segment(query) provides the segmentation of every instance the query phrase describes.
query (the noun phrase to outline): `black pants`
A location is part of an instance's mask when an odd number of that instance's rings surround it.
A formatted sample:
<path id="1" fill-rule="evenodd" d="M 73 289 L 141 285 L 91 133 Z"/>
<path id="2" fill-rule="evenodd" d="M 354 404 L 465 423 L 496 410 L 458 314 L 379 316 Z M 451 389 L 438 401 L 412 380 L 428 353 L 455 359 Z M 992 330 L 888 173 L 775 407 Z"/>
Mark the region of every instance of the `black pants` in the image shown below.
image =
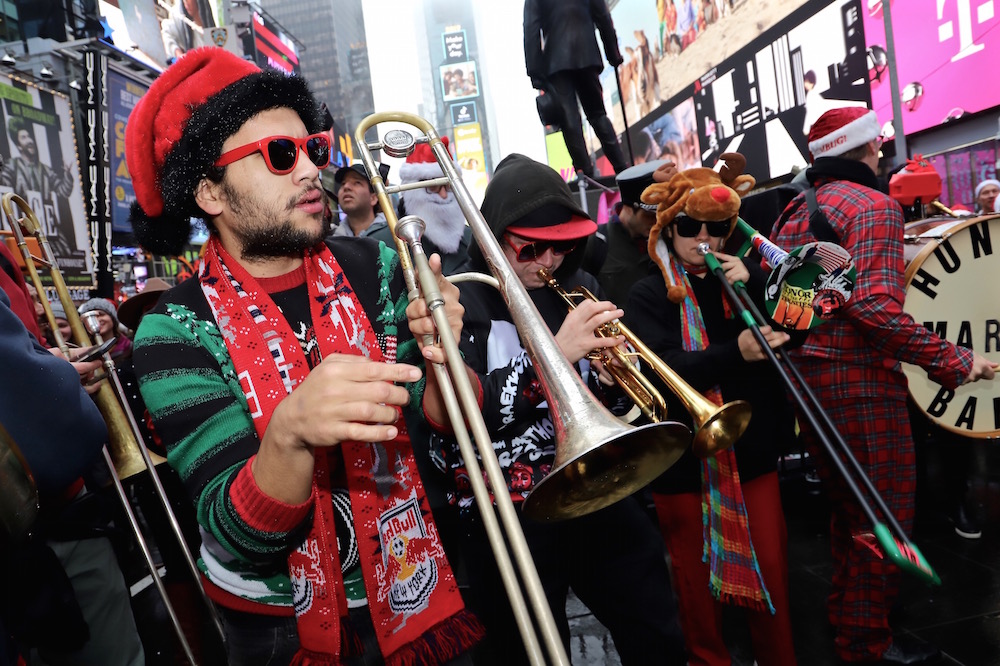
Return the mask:
<path id="1" fill-rule="evenodd" d="M 522 519 L 525 536 L 557 626 L 569 653 L 569 626 L 565 610 L 569 587 L 610 632 L 623 664 L 686 664 L 686 658 L 668 573 L 662 539 L 635 499 L 629 498 L 598 512 L 568 521 L 544 524 Z M 463 521 L 467 533 L 463 545 L 470 585 L 467 595 L 467 604 L 485 624 L 488 636 L 473 652 L 475 664 L 527 664 L 527 659 L 493 555 L 477 514 L 475 519 Z"/>
<path id="2" fill-rule="evenodd" d="M 575 169 L 589 176 L 594 176 L 594 168 L 584 139 L 582 122 L 577 103 L 577 98 L 602 146 L 616 173 L 628 167 L 611 121 L 606 114 L 599 77 L 599 70 L 598 69 L 567 70 L 551 74 L 549 80 L 552 90 L 562 109 L 563 117 L 562 129 L 565 142 Z"/>

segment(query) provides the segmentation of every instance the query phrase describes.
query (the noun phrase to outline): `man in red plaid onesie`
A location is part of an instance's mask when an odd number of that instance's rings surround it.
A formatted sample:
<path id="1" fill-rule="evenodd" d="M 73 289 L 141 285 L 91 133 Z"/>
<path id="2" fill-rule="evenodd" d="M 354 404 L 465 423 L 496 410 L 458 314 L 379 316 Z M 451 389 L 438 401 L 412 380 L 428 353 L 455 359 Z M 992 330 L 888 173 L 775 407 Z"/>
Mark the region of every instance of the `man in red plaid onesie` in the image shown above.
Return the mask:
<path id="1" fill-rule="evenodd" d="M 774 241 L 786 250 L 819 240 L 837 241 L 854 257 L 858 277 L 852 296 L 837 318 L 814 330 L 804 345 L 790 354 L 904 530 L 912 530 L 916 471 L 914 451 L 906 405 L 907 382 L 898 362 L 902 361 L 924 367 L 931 379 L 951 389 L 969 381 L 993 378 L 996 365 L 970 350 L 950 344 L 914 321 L 902 308 L 904 299 L 903 214 L 897 203 L 879 190 L 876 175 L 881 130 L 875 113 L 864 108 L 841 108 L 827 111 L 812 125 L 808 137 L 813 164 L 806 174 L 830 227 L 814 222 L 810 229 L 809 211 L 802 193 L 788 205 Z M 816 463 L 832 506 L 831 541 L 834 568 L 828 613 L 835 630 L 835 652 L 844 662 L 921 663 L 938 656 L 936 647 L 893 636 L 887 617 L 898 590 L 899 571 L 853 537 L 872 528 L 841 476 L 835 473 L 813 434 L 804 428 L 807 445 Z"/>

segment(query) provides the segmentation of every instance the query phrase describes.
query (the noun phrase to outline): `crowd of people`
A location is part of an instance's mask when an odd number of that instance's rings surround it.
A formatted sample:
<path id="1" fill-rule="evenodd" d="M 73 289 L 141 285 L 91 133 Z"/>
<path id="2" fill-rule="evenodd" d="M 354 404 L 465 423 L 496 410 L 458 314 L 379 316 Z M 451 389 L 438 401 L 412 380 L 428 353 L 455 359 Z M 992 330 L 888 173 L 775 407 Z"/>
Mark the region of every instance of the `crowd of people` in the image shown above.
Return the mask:
<path id="1" fill-rule="evenodd" d="M 102 298 L 82 303 L 104 339 L 118 338 L 111 355 L 130 376 L 130 405 L 167 462 L 196 529 L 190 530 L 203 585 L 220 622 L 229 664 L 516 664 L 528 661 L 484 525 L 469 476 L 434 366 L 445 361 L 431 309 L 440 307 L 458 345 L 506 484 L 490 484 L 519 506 L 552 471 L 559 434 L 534 362 L 500 292 L 482 282 L 451 283 L 446 275 L 490 268 L 448 185 L 405 189 L 398 210 L 428 221 L 424 242 L 441 302 L 409 299 L 390 225 L 361 164 L 338 169 L 333 194 L 343 217 L 335 228 L 319 173 L 330 163 L 330 146 L 314 99 L 304 79 L 264 70 L 215 46 L 193 50 L 163 72 L 134 109 L 126 129 L 126 155 L 136 195 L 130 219 L 140 246 L 169 256 L 185 248 L 192 218 L 203 219 L 211 231 L 197 275 L 174 286 L 159 281 L 120 308 Z M 623 664 L 730 664 L 722 629 L 723 606 L 743 609 L 758 665 L 796 664 L 789 605 L 787 534 L 778 486 L 777 457 L 802 436 L 832 501 L 833 590 L 828 603 L 835 655 L 844 662 L 921 663 L 936 656 L 934 647 L 893 634 L 889 616 L 901 572 L 854 538 L 865 527 L 862 513 L 803 422 L 797 434 L 793 409 L 764 349 L 733 311 L 721 281 L 708 273 L 705 252 L 715 254 L 729 283 L 745 283 L 762 306 L 765 275 L 760 261 L 725 253 L 744 196 L 755 184 L 738 155 L 726 154 L 723 173 L 658 161 L 619 170 L 620 205 L 602 233 L 554 169 L 515 153 L 497 164 L 480 210 L 503 254 L 564 356 L 596 398 L 617 416 L 635 418 L 632 400 L 612 378 L 608 350 L 628 347 L 623 337 L 598 333 L 620 318 L 710 403 L 749 402 L 754 414 L 734 447 L 696 456 L 690 449 L 650 487 L 598 511 L 557 522 L 519 521 L 564 647 L 568 653 L 567 598 L 570 588 L 609 631 Z M 915 464 L 900 360 L 922 366 L 945 388 L 992 378 L 998 364 L 937 337 L 902 311 L 902 214 L 876 182 L 880 128 L 872 111 L 854 108 L 824 113 L 809 132 L 808 191 L 793 199 L 772 236 L 785 248 L 830 235 L 852 255 L 859 271 L 853 295 L 834 321 L 805 335 L 762 326 L 762 340 L 772 348 L 786 347 L 904 528 L 912 528 Z M 86 504 L 102 482 L 95 468 L 108 432 L 91 399 L 100 362 L 65 359 L 39 325 L 40 315 L 14 258 L 0 243 L 0 351 L 3 368 L 24 368 L 25 389 L 0 404 L 0 421 L 21 449 L 41 496 L 42 518 L 26 542 L 0 530 L 0 558 L 9 594 L 0 613 L 0 663 L 143 664 L 143 648 L 105 526 L 113 517 Z M 425 145 L 400 167 L 399 181 L 413 183 L 442 175 Z M 584 286 L 597 296 L 570 308 L 547 283 L 542 268 L 570 293 Z M 12 567 L 27 562 L 53 589 L 15 584 Z M 696 427 L 662 379 L 656 377 L 676 419 Z M 30 398 L 43 394 L 59 402 L 58 418 L 40 414 Z M 808 198 L 817 199 L 827 222 L 818 231 Z M 63 304 L 54 304 L 52 325 L 69 324 Z M 71 529 L 84 512 L 88 529 Z M 39 629 L 58 621 L 65 631 Z"/>

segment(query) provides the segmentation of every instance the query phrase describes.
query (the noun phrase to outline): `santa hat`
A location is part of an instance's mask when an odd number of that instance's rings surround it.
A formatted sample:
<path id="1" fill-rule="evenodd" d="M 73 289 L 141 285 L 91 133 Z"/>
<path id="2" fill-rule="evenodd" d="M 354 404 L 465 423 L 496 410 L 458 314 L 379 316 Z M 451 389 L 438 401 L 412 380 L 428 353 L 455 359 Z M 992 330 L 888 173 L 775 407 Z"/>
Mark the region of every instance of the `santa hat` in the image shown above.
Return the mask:
<path id="1" fill-rule="evenodd" d="M 400 180 L 403 184 L 440 177 L 444 175 L 442 170 L 429 144 L 423 143 L 416 145 L 414 150 L 407 158 L 404 164 L 400 166 L 399 173 Z M 446 135 L 441 140 L 450 157 L 449 139 Z M 405 198 L 406 191 L 402 194 Z"/>
<path id="2" fill-rule="evenodd" d="M 1000 181 L 993 179 L 986 179 L 982 181 L 975 187 L 974 196 L 978 198 L 981 192 L 985 187 L 990 186 L 995 186 L 1000 188 Z"/>
<path id="3" fill-rule="evenodd" d="M 444 199 L 437 193 L 429 193 L 422 187 L 401 192 L 402 206 L 406 213 L 420 217 L 427 225 L 423 236 L 429 240 L 443 253 L 450 254 L 457 251 L 466 232 L 466 219 L 453 193 L 449 191 Z M 399 169 L 399 176 L 402 184 L 410 183 L 442 177 L 444 173 L 429 144 L 423 143 L 417 145 Z M 451 158 L 448 137 L 442 137 L 442 142 Z"/>
<path id="4" fill-rule="evenodd" d="M 125 151 L 136 199 L 131 208 L 130 220 L 138 243 L 153 254 L 177 255 L 183 250 L 190 234 L 190 218 L 205 215 L 194 201 L 195 188 L 221 154 L 223 143 L 253 117 L 262 111 L 279 108 L 291 108 L 301 117 L 309 133 L 321 132 L 322 124 L 315 101 L 304 79 L 271 69 L 261 70 L 254 64 L 218 47 L 208 46 L 190 51 L 165 70 L 154 82 L 132 111 L 125 132 Z"/>
<path id="5" fill-rule="evenodd" d="M 808 146 L 812 160 L 824 157 L 832 157 L 840 155 L 876 139 L 882 132 L 876 113 L 864 107 L 844 107 L 830 110 L 822 114 L 811 127 L 808 136 Z"/>

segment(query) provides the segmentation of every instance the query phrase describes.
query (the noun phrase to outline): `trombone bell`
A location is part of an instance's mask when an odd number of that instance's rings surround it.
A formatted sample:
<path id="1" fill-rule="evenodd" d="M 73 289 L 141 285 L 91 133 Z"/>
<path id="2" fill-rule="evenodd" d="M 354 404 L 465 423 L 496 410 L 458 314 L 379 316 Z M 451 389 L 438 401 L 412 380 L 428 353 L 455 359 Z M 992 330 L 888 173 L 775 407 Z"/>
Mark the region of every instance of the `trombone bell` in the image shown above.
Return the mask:
<path id="1" fill-rule="evenodd" d="M 552 416 L 557 428 L 557 449 L 552 471 L 525 497 L 522 512 L 533 520 L 550 521 L 570 519 L 603 509 L 638 491 L 663 473 L 681 457 L 690 442 L 691 432 L 686 426 L 673 422 L 660 422 L 637 427 L 626 425 L 612 416 L 604 417 L 605 411 L 594 410 L 569 422 L 569 415 L 556 414 L 553 406 Z M 560 430 L 559 417 L 564 419 Z M 608 418 L 606 422 L 593 421 Z"/>

